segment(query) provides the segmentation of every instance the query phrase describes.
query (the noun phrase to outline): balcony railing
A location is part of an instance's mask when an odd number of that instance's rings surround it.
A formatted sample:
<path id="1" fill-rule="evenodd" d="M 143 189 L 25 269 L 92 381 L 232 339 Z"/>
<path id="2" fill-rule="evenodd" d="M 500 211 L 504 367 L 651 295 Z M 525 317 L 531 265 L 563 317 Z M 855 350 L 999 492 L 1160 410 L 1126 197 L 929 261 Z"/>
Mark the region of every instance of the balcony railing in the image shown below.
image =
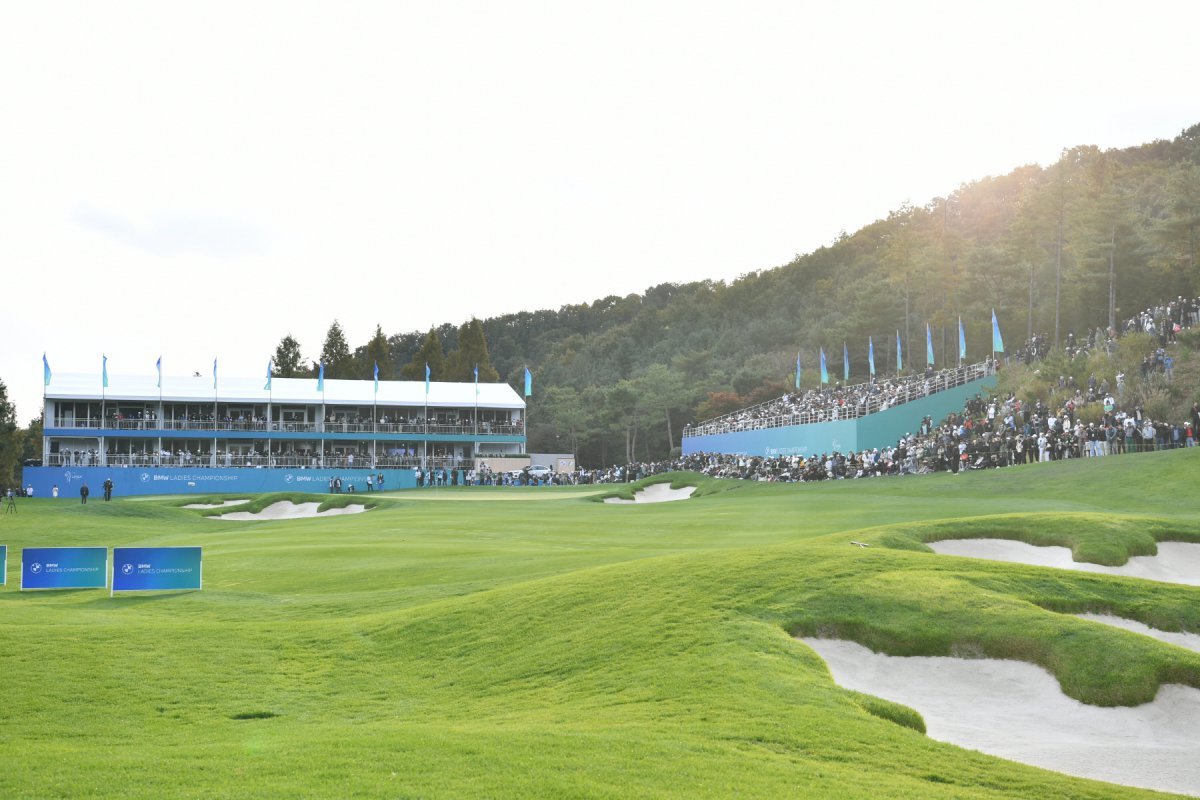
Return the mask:
<path id="1" fill-rule="evenodd" d="M 386 423 L 328 421 L 324 423 L 278 421 L 274 422 L 243 420 L 130 419 L 66 418 L 54 420 L 52 427 L 61 429 L 120 431 L 171 431 L 220 433 L 225 432 L 340 433 L 401 435 L 407 434 L 418 435 L 521 435 L 525 431 L 522 424 L 500 424 L 480 422 L 477 429 L 474 424 L 444 424 L 431 422 L 427 427 L 424 422 Z"/>
<path id="2" fill-rule="evenodd" d="M 378 456 L 373 461 L 369 455 L 350 456 L 315 456 L 292 454 L 279 454 L 268 456 L 217 453 L 215 459 L 211 453 L 130 454 L 110 453 L 102 458 L 100 453 L 82 451 L 78 452 L 48 454 L 43 463 L 47 467 L 104 466 L 117 468 L 261 468 L 320 469 L 411 469 L 420 468 L 473 469 L 474 461 L 442 456 L 429 456 L 422 465 L 421 456 Z"/>

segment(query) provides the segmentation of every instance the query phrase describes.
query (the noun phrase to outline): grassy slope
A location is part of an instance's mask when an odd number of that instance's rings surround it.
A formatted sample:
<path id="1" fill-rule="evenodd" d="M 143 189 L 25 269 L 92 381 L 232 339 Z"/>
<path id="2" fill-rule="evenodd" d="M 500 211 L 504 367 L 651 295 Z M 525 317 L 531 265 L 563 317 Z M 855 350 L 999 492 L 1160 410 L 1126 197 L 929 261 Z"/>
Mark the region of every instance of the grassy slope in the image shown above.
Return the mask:
<path id="1" fill-rule="evenodd" d="M 109 598 L 100 592 L 0 593 L 0 764 L 0 796 L 8 797 L 707 796 L 1109 797 L 1145 794 L 1057 775 L 932 742 L 910 728 L 920 721 L 899 707 L 835 688 L 822 661 L 788 633 L 832 632 L 893 653 L 981 653 L 1024 658 L 1051 668 L 1071 695 L 1104 704 L 1144 701 L 1162 681 L 1200 685 L 1200 655 L 1054 611 L 1111 610 L 1166 628 L 1200 630 L 1200 589 L 936 556 L 919 543 L 955 532 L 1026 537 L 1041 529 L 1113 560 L 1148 547 L 1142 533 L 1194 532 L 1200 517 L 1179 501 L 1200 478 L 1200 452 L 1029 466 L 1004 472 L 784 487 L 700 481 L 703 499 L 650 506 L 604 506 L 583 490 L 530 489 L 487 492 L 463 489 L 373 496 L 380 506 L 366 514 L 326 519 L 245 523 L 216 522 L 162 500 L 80 505 L 42 500 L 23 503 L 18 517 L 0 519 L 0 540 L 10 545 L 10 583 L 18 579 L 18 548 L 36 544 L 203 544 L 206 556 L 204 593 Z M 848 539 L 866 539 L 892 547 L 851 548 Z"/>

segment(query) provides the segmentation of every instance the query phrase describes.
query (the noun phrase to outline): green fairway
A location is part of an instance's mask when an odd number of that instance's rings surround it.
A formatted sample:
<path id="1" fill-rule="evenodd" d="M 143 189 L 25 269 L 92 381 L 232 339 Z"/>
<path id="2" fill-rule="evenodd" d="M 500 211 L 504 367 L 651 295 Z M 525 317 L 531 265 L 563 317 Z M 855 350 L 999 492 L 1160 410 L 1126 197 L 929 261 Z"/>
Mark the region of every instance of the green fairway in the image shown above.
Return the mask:
<path id="1" fill-rule="evenodd" d="M 1200 588 L 935 555 L 922 542 L 962 536 L 997 536 L 1071 546 L 1077 557 L 1116 564 L 1165 540 L 1200 541 L 1200 516 L 1190 498 L 1200 477 L 1200 450 L 1032 465 L 997 471 L 787 486 L 674 477 L 700 486 L 693 500 L 649 505 L 608 505 L 599 501 L 612 487 L 430 489 L 354 496 L 374 507 L 365 513 L 328 518 L 251 522 L 219 521 L 180 507 L 199 498 L 132 498 L 105 504 L 31 499 L 0 521 L 0 543 L 9 545 L 8 585 L 0 593 L 0 798 L 615 797 L 1135 797 L 1155 794 L 1043 771 L 929 740 L 912 710 L 835 687 L 823 662 L 794 635 L 837 635 L 895 655 L 968 653 L 1032 661 L 1053 672 L 1068 695 L 1099 705 L 1144 703 L 1164 682 L 1200 686 L 1200 654 L 1062 613 L 1106 611 L 1169 630 L 1200 631 Z M 18 593 L 21 547 L 57 545 L 203 545 L 203 592 L 109 597 L 106 590 Z"/>

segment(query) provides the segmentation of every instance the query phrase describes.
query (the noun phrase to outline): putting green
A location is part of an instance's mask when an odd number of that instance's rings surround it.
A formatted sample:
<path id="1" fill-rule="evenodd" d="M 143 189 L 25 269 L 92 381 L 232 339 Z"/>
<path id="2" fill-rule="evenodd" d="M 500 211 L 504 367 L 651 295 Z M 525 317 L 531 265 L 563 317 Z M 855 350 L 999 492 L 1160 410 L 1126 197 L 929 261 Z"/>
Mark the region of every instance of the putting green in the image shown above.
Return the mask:
<path id="1" fill-rule="evenodd" d="M 1165 682 L 1200 686 L 1200 654 L 1072 615 L 1107 612 L 1169 631 L 1200 631 L 1200 590 L 1133 579 L 935 555 L 921 542 L 955 533 L 997 536 L 1049 529 L 1053 542 L 1118 557 L 1200 532 L 1200 513 L 1184 502 L 1200 478 L 1200 453 L 1184 451 L 1023 467 L 983 473 L 780 486 L 689 479 L 699 490 L 687 501 L 621 508 L 597 502 L 600 487 L 419 490 L 354 496 L 377 503 L 371 513 L 316 519 L 215 523 L 178 505 L 205 498 L 126 500 L 89 505 L 37 498 L 0 523 L 0 541 L 10 545 L 9 586 L 0 591 L 0 797 L 797 797 L 1143 797 L 1151 793 L 1061 775 L 938 743 L 916 731 L 910 710 L 835 686 L 823 661 L 793 635 L 841 636 L 893 655 L 976 654 L 1035 662 L 1052 672 L 1067 695 L 1098 705 L 1141 704 Z M 203 545 L 204 592 L 110 597 L 102 591 L 18 593 L 22 546 L 83 545 Z"/>

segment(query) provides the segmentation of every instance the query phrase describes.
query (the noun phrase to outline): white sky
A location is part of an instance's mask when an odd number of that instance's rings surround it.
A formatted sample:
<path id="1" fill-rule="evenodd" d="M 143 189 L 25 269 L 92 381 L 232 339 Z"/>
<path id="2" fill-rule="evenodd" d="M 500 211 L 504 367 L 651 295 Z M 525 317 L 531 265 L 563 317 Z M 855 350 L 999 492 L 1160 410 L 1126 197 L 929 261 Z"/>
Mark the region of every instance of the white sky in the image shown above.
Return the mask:
<path id="1" fill-rule="evenodd" d="M 1079 144 L 1120 147 L 1175 135 L 1200 119 L 1196 46 L 1200 5 L 1193 2 L 666 3 L 640 2 L 5 3 L 0 11 L 0 371 L 23 424 L 40 409 L 42 351 L 56 372 L 96 371 L 106 351 L 111 373 L 150 373 L 160 353 L 167 373 L 208 372 L 219 355 L 222 374 L 259 374 L 281 336 L 291 331 L 314 357 L 332 318 L 341 319 L 352 345 L 364 343 L 378 321 L 387 333 L 634 292 L 665 281 L 724 278 L 783 264 L 910 201 L 919 205 L 970 180 L 1056 159 L 1062 148 Z"/>

